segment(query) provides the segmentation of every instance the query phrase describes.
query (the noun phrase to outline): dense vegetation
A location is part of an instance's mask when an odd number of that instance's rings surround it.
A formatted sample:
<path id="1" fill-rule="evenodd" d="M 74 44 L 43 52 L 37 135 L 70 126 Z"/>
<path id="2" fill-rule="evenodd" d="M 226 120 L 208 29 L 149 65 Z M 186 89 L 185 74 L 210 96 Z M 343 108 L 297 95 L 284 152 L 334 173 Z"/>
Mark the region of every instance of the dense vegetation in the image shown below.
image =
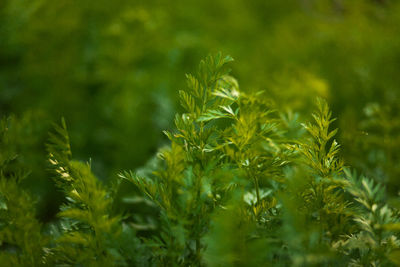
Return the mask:
<path id="1" fill-rule="evenodd" d="M 97 2 L 95 6 L 91 1 L 5 0 L 0 3 L 0 256 L 1 266 L 266 266 L 400 266 L 400 203 L 399 198 L 400 152 L 400 4 L 395 1 L 308 1 L 296 0 L 282 1 L 204 0 L 197 3 L 178 1 L 176 5 L 164 0 Z M 196 69 L 197 61 L 211 52 Z M 225 54 L 212 52 L 221 49 Z"/>
<path id="2" fill-rule="evenodd" d="M 66 196 L 58 214 L 58 220 L 44 227 L 36 218 L 31 196 L 19 186 L 27 174 L 21 165 L 13 143 L 13 130 L 19 126 L 14 119 L 3 119 L 1 126 L 1 142 L 2 148 L 0 189 L 2 210 L 0 235 L 2 243 L 1 260 L 7 265 L 37 266 L 41 265 L 76 264 L 87 266 L 140 265 L 172 266 L 176 265 L 193 266 L 205 265 L 216 266 L 245 265 L 258 266 L 267 264 L 280 265 L 385 265 L 399 263 L 400 242 L 397 238 L 400 223 L 399 210 L 385 203 L 385 191 L 382 186 L 344 166 L 339 154 L 339 145 L 334 138 L 337 131 L 330 128 L 334 120 L 325 100 L 317 99 L 313 122 L 301 124 L 295 114 L 281 111 L 271 102 L 259 96 L 263 93 L 247 94 L 240 91 L 238 83 L 224 66 L 233 58 L 217 55 L 201 61 L 197 75 L 187 75 L 188 89 L 179 92 L 183 113 L 175 115 L 175 131 L 165 133 L 171 141 L 170 146 L 161 149 L 156 157 L 137 172 L 122 172 L 112 186 L 105 187 L 91 171 L 91 162 L 83 163 L 72 159 L 71 147 L 65 120 L 51 132 L 47 147 L 56 185 Z M 154 209 L 154 214 L 120 214 L 113 209 L 121 179 L 126 179 L 136 186 L 141 197 L 125 200 L 131 203 L 142 203 Z M 137 228 L 149 230 L 146 235 L 141 235 Z M 125 220 L 132 215 L 132 221 Z"/>

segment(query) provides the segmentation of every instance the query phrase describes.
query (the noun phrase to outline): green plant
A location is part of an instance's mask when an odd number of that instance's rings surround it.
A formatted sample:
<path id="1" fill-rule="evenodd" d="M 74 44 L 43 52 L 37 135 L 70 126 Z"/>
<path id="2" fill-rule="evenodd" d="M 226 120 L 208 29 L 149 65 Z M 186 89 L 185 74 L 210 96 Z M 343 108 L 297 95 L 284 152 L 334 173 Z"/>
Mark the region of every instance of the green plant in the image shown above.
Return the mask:
<path id="1" fill-rule="evenodd" d="M 22 182 L 27 173 L 18 153 L 17 137 L 8 132 L 19 123 L 16 118 L 4 119 L 0 125 L 0 259 L 8 265 L 27 266 L 59 265 L 98 266 L 245 266 L 390 266 L 399 263 L 399 209 L 387 201 L 387 194 L 383 185 L 351 172 L 340 156 L 339 143 L 334 139 L 337 131 L 330 129 L 334 120 L 326 100 L 317 98 L 316 111 L 312 114 L 313 122 L 301 123 L 299 115 L 290 110 L 282 111 L 277 104 L 258 93 L 244 93 L 226 66 L 233 58 L 218 53 L 201 61 L 196 75 L 187 75 L 187 89 L 179 92 L 183 113 L 175 116 L 175 130 L 164 132 L 170 141 L 147 165 L 135 171 L 124 171 L 109 185 L 97 179 L 91 169 L 91 163 L 83 163 L 72 158 L 70 140 L 64 119 L 51 131 L 47 147 L 54 182 L 64 200 L 55 220 L 44 224 L 36 219 L 35 206 L 30 192 L 26 191 Z M 133 187 L 128 203 L 141 202 L 156 210 L 146 214 L 155 224 L 143 224 L 143 218 L 133 210 L 120 208 L 118 191 L 130 181 Z"/>
<path id="2" fill-rule="evenodd" d="M 83 163 L 72 160 L 69 138 L 64 118 L 60 126 L 54 125 L 54 133 L 51 133 L 47 149 L 49 153 L 49 160 L 56 176 L 55 181 L 57 185 L 64 193 L 67 201 L 62 207 L 58 215 L 61 219 L 60 223 L 61 233 L 55 240 L 55 245 L 48 258 L 55 263 L 80 264 L 84 266 L 102 266 L 134 264 L 140 256 L 126 255 L 137 252 L 138 242 L 132 230 L 124 226 L 119 215 L 112 212 L 112 203 L 115 197 L 115 189 L 107 191 L 91 171 L 90 163 Z M 126 240 L 129 236 L 129 244 L 127 248 Z"/>
<path id="3" fill-rule="evenodd" d="M 37 220 L 35 212 L 35 202 L 28 192 L 21 189 L 21 183 L 28 174 L 28 171 L 23 169 L 18 166 L 18 153 L 15 148 L 14 137 L 17 122 L 15 118 L 5 118 L 0 121 L 0 222 L 0 260 L 4 266 L 40 266 L 43 261 L 44 252 L 43 249 L 49 240 L 46 236 L 42 236 L 41 231 L 42 227 L 41 223 Z"/>

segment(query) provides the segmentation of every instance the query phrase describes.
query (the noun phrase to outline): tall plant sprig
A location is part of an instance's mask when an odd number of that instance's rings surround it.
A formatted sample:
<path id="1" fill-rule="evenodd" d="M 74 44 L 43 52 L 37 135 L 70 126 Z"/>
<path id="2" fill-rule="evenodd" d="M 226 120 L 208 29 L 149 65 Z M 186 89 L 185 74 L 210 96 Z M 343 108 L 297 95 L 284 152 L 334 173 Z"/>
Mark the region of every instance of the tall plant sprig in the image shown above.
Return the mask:
<path id="1" fill-rule="evenodd" d="M 228 75 L 229 71 L 225 65 L 233 60 L 229 56 L 223 57 L 220 53 L 214 56 L 209 56 L 200 63 L 197 75 L 187 75 L 188 89 L 180 91 L 180 98 L 184 113 L 176 115 L 175 120 L 176 132 L 164 131 L 171 141 L 171 147 L 160 151 L 159 156 L 163 164 L 154 170 L 152 175 L 141 177 L 131 172 L 125 172 L 120 175 L 130 180 L 146 195 L 160 207 L 162 228 L 160 238 L 153 239 L 152 244 L 156 243 L 154 255 L 163 264 L 192 264 L 202 262 L 202 253 L 205 247 L 202 240 L 209 228 L 210 217 L 214 209 L 223 207 L 230 190 L 240 187 L 250 208 L 249 212 L 258 220 L 263 212 L 276 205 L 276 200 L 270 197 L 269 181 L 280 181 L 283 176 L 282 168 L 286 163 L 286 151 L 279 128 L 279 118 L 272 108 L 272 104 L 256 95 L 247 95 L 239 91 L 239 87 L 235 79 Z M 254 191 L 255 201 L 251 200 Z M 254 183 L 247 183 L 242 180 L 247 180 Z"/>
<path id="2" fill-rule="evenodd" d="M 212 188 L 213 182 L 212 174 L 218 161 L 218 152 L 215 148 L 218 144 L 219 134 L 217 128 L 211 120 L 206 117 L 209 112 L 213 113 L 224 101 L 218 98 L 215 94 L 220 86 L 221 81 L 229 71 L 225 65 L 233 59 L 228 56 L 224 57 L 219 53 L 214 56 L 209 56 L 200 63 L 197 75 L 187 74 L 187 80 L 188 88 L 179 92 L 182 106 L 185 113 L 176 115 L 175 124 L 177 131 L 173 133 L 164 131 L 171 141 L 171 148 L 162 149 L 158 155 L 163 162 L 164 166 L 154 171 L 154 176 L 150 178 L 138 177 L 132 173 L 125 172 L 121 176 L 127 178 L 135 183 L 141 191 L 157 204 L 161 208 L 162 231 L 159 241 L 159 247 L 156 258 L 163 264 L 191 264 L 201 262 L 201 253 L 204 248 L 201 241 L 202 237 L 206 231 L 209 219 L 210 210 L 215 206 L 215 193 Z"/>
<path id="3" fill-rule="evenodd" d="M 334 177 L 341 174 L 343 167 L 343 160 L 338 156 L 339 146 L 334 138 L 338 129 L 330 130 L 330 125 L 336 119 L 333 119 L 327 103 L 324 99 L 317 98 L 317 111 L 313 113 L 314 123 L 308 123 L 303 125 L 308 132 L 310 137 L 310 141 L 302 142 L 299 147 L 300 154 L 302 155 L 301 160 L 306 167 L 307 165 L 309 171 L 308 190 L 302 193 L 305 201 L 306 208 L 319 220 L 326 226 L 335 222 L 329 221 L 338 216 L 336 219 L 342 218 L 343 219 L 347 217 L 346 212 L 346 208 L 348 204 L 343 197 L 342 191 L 339 184 L 335 182 Z"/>
<path id="4" fill-rule="evenodd" d="M 178 133 L 174 135 L 166 132 L 172 141 L 183 142 L 183 147 L 188 153 L 189 160 L 195 158 L 197 153 L 197 158 L 203 168 L 210 162 L 229 165 L 248 179 L 253 182 L 256 201 L 252 201 L 252 208 L 257 218 L 268 204 L 263 202 L 262 198 L 266 196 L 260 187 L 271 186 L 271 180 L 282 181 L 283 175 L 282 169 L 289 161 L 291 152 L 285 145 L 284 133 L 280 117 L 271 102 L 261 97 L 262 91 L 255 94 L 246 94 L 240 91 L 237 81 L 232 77 L 228 75 L 229 70 L 222 67 L 227 63 L 233 60 L 229 57 L 222 58 L 221 54 L 217 54 L 214 58 L 210 56 L 200 63 L 198 76 L 187 75 L 189 89 L 185 91 L 180 91 L 181 103 L 186 112 L 181 116 L 177 116 L 176 123 Z M 198 136 L 192 134 L 197 132 Z"/>
<path id="5" fill-rule="evenodd" d="M 72 160 L 72 156 L 69 138 L 64 118 L 61 123 L 61 125 L 54 125 L 54 131 L 50 133 L 49 143 L 47 145 L 47 149 L 49 153 L 49 161 L 56 175 L 54 179 L 57 185 L 64 193 L 66 197 L 66 202 L 62 207 L 58 215 L 62 220 L 61 224 L 62 232 L 61 236 L 57 238 L 55 248 L 52 250 L 54 257 L 49 259 L 58 264 L 64 263 L 71 264 L 79 263 L 88 266 L 110 266 L 115 264 L 119 261 L 117 247 L 114 240 L 118 240 L 121 230 L 120 217 L 112 215 L 111 210 L 112 199 L 109 198 L 107 192 L 102 185 L 94 175 L 91 170 L 90 164 Z M 86 253 L 81 253 L 83 249 Z"/>
<path id="6" fill-rule="evenodd" d="M 350 233 L 353 229 L 351 203 L 345 196 L 342 183 L 338 182 L 335 177 L 342 174 L 343 168 L 343 162 L 339 156 L 339 146 L 334 138 L 338 129 L 331 130 L 332 114 L 326 101 L 322 99 L 317 99 L 316 106 L 316 111 L 313 115 L 313 121 L 302 125 L 309 133 L 305 138 L 297 142 L 298 158 L 294 168 L 290 173 L 288 187 L 284 199 L 286 214 L 286 219 L 297 217 L 298 225 L 292 225 L 292 221 L 285 221 L 286 227 L 296 234 L 287 241 L 295 252 L 292 261 L 297 264 L 311 264 L 310 257 L 320 264 L 332 260 L 333 255 L 330 251 L 330 243 L 338 240 L 343 233 Z M 292 231 L 296 229 L 297 233 Z"/>
<path id="7" fill-rule="evenodd" d="M 339 145 L 335 139 L 333 139 L 339 129 L 330 130 L 330 125 L 337 119 L 332 118 L 332 114 L 327 103 L 324 99 L 317 98 L 317 110 L 312 115 L 314 119 L 314 123 L 307 123 L 302 126 L 307 130 L 311 137 L 311 142 L 301 144 L 301 152 L 305 158 L 306 164 L 319 176 L 323 178 L 331 178 L 342 171 L 343 165 L 342 158 L 338 157 Z"/>

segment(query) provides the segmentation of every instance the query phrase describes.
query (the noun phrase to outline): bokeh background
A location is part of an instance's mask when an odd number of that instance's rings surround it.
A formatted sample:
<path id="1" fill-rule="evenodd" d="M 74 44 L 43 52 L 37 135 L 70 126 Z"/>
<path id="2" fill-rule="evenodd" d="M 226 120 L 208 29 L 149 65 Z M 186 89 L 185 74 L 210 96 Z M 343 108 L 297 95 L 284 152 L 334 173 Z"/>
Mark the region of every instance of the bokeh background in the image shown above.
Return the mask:
<path id="1" fill-rule="evenodd" d="M 52 220 L 62 197 L 54 188 L 47 165 L 45 145 L 51 125 L 63 116 L 68 124 L 75 158 L 86 161 L 90 159 L 96 176 L 107 182 L 123 169 L 135 169 L 145 164 L 167 140 L 161 130 L 172 128 L 174 113 L 179 111 L 178 90 L 185 88 L 185 73 L 194 72 L 201 58 L 218 51 L 233 56 L 232 73 L 238 80 L 242 91 L 265 91 L 264 96 L 272 99 L 283 111 L 297 112 L 304 121 L 309 118 L 316 95 L 326 98 L 338 119 L 334 125 L 340 129 L 338 137 L 346 164 L 386 184 L 391 195 L 396 196 L 400 186 L 400 1 L 368 0 L 206 0 L 198 1 L 134 0 L 95 1 L 85 0 L 1 0 L 0 6 L 0 116 L 14 115 L 18 123 L 13 130 L 20 162 L 31 172 L 24 185 L 37 196 L 39 214 L 43 221 Z"/>

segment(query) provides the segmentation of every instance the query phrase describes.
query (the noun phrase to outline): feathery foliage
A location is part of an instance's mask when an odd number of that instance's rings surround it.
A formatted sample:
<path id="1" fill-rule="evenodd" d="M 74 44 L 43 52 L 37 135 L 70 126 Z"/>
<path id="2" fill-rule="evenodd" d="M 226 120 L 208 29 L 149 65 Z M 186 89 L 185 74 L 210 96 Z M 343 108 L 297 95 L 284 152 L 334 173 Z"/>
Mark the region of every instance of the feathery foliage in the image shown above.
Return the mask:
<path id="1" fill-rule="evenodd" d="M 112 203 L 113 199 L 112 191 L 108 192 L 91 171 L 90 164 L 72 160 L 72 156 L 66 124 L 63 118 L 60 125 L 55 125 L 54 132 L 50 134 L 49 142 L 47 148 L 49 155 L 49 160 L 54 170 L 56 176 L 55 181 L 58 186 L 64 193 L 67 201 L 62 207 L 58 215 L 61 219 L 60 224 L 61 232 L 57 238 L 55 247 L 51 251 L 49 259 L 57 263 L 78 264 L 85 266 L 108 266 L 116 264 L 129 264 L 123 256 L 123 249 L 120 243 L 122 240 L 123 228 L 121 224 L 121 217 L 112 213 Z M 135 237 L 132 235 L 132 243 L 135 243 Z"/>
<path id="2" fill-rule="evenodd" d="M 244 93 L 226 65 L 234 59 L 219 53 L 201 60 L 197 73 L 187 75 L 187 90 L 178 91 L 183 113 L 175 115 L 175 129 L 164 132 L 169 141 L 146 166 L 135 171 L 121 171 L 111 187 L 103 183 L 92 172 L 91 163 L 83 163 L 72 158 L 70 139 L 64 119 L 51 131 L 47 147 L 53 180 L 64 200 L 54 221 L 43 224 L 36 219 L 35 206 L 30 193 L 23 188 L 23 179 L 28 172 L 18 160 L 19 156 L 8 129 L 18 121 L 11 119 L 2 121 L 0 127 L 0 209 L 0 259 L 8 265 L 25 266 L 57 265 L 70 266 L 339 266 L 392 266 L 399 264 L 400 246 L 398 239 L 400 228 L 400 214 L 396 204 L 388 201 L 385 187 L 371 179 L 359 176 L 345 165 L 340 155 L 340 146 L 335 138 L 338 130 L 331 127 L 334 120 L 326 100 L 318 98 L 311 122 L 301 123 L 301 117 L 295 112 L 281 109 L 274 101 L 263 96 L 264 92 Z M 148 212 L 119 208 L 118 191 L 129 185 L 132 191 L 124 203 L 138 203 L 153 210 Z"/>

